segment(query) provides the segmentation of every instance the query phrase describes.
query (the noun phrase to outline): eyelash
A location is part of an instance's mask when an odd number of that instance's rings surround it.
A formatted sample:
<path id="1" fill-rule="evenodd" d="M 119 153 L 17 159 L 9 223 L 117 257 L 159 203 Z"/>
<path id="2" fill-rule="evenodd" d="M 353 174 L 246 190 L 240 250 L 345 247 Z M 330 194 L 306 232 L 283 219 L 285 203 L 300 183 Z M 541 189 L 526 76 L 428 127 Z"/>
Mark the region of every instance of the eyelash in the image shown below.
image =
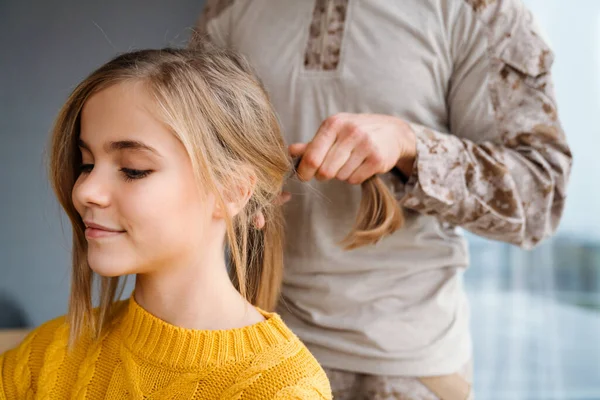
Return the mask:
<path id="1" fill-rule="evenodd" d="M 128 182 L 135 180 L 141 179 L 149 175 L 153 170 L 140 170 L 125 168 L 121 168 L 120 170 L 124 175 L 124 179 Z M 86 173 L 90 173 L 93 168 L 93 164 L 83 164 L 80 168 L 80 173 L 82 174 Z"/>

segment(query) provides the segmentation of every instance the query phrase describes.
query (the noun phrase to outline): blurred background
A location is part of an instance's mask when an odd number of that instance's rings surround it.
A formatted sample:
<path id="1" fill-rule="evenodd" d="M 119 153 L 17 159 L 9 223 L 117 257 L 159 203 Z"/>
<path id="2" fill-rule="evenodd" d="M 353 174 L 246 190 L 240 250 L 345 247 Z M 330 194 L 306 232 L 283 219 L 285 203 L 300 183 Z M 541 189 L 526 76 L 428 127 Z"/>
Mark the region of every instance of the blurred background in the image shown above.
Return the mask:
<path id="1" fill-rule="evenodd" d="M 472 254 L 471 266 L 465 277 L 472 304 L 472 322 L 475 345 L 475 398 L 483 400 L 557 399 L 600 400 L 600 171 L 600 0 L 524 0 L 537 19 L 556 55 L 553 71 L 559 110 L 575 159 L 566 209 L 558 234 L 531 252 L 468 235 Z M 47 182 L 44 153 L 53 120 L 71 89 L 91 71 L 117 53 L 140 48 L 185 45 L 192 27 L 203 6 L 203 0 L 139 0 L 91 2 L 70 0 L 38 1 L 0 0 L 0 184 L 0 328 L 33 327 L 66 312 L 69 285 L 70 241 L 69 223 L 63 219 Z"/>

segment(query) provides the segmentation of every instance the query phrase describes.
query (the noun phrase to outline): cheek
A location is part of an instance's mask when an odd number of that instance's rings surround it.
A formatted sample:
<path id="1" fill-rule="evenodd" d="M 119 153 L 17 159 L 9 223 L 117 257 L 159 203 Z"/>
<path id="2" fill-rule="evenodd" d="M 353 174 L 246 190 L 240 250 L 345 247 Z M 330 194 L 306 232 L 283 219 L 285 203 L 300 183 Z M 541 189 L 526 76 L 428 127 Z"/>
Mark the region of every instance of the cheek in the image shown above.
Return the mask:
<path id="1" fill-rule="evenodd" d="M 204 207 L 201 198 L 196 192 L 193 186 L 182 180 L 167 176 L 144 183 L 136 182 L 120 193 L 119 207 L 124 226 L 131 234 L 134 239 L 149 247 L 160 245 L 159 247 L 174 246 L 178 247 L 185 244 L 184 242 L 193 240 L 204 233 L 209 216 L 207 212 L 209 207 Z"/>

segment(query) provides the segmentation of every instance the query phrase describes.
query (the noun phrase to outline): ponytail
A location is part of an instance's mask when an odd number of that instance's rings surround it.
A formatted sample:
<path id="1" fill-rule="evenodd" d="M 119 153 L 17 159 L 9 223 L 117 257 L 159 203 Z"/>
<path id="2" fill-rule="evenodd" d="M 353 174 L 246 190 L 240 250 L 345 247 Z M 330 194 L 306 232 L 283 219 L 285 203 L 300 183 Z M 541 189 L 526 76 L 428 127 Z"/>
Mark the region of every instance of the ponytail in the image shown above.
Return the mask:
<path id="1" fill-rule="evenodd" d="M 359 210 L 354 225 L 349 233 L 339 244 L 346 250 L 349 250 L 368 245 L 375 244 L 382 238 L 393 233 L 404 225 L 404 216 L 396 199 L 380 177 L 374 176 L 367 180 L 361 185 L 362 195 Z"/>

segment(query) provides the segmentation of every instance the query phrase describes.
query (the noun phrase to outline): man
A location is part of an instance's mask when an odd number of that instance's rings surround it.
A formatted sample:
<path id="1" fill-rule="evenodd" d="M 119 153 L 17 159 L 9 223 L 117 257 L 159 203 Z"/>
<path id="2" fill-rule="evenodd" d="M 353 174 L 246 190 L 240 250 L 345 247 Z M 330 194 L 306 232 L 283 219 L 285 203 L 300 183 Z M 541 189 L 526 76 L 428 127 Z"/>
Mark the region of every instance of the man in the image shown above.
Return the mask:
<path id="1" fill-rule="evenodd" d="M 472 351 L 468 325 L 468 307 L 461 276 L 468 264 L 467 246 L 457 226 L 483 236 L 530 248 L 554 232 L 561 217 L 572 157 L 558 119 L 550 72 L 554 56 L 542 38 L 529 12 L 519 0 L 421 0 L 397 1 L 369 0 L 208 0 L 196 34 L 243 52 L 254 65 L 271 96 L 293 155 L 303 157 L 297 172 L 304 182 L 290 182 L 291 201 L 285 206 L 287 228 L 283 296 L 278 311 L 327 370 L 336 399 L 368 398 L 465 399 L 470 393 Z M 345 252 L 338 244 L 354 222 L 361 194 L 359 184 L 376 173 L 388 180 L 406 215 L 405 227 L 376 245 Z"/>

